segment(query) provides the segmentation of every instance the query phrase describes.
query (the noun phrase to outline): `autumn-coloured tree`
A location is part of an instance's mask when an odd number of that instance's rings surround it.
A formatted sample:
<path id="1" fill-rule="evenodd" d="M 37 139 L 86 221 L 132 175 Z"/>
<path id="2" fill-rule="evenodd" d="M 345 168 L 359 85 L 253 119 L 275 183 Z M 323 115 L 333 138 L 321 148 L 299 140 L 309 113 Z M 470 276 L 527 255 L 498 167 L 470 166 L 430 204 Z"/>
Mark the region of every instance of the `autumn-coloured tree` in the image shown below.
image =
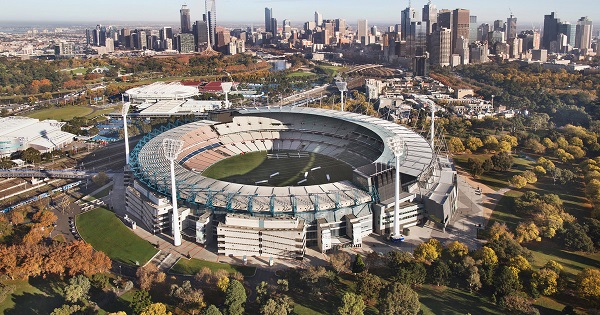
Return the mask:
<path id="1" fill-rule="evenodd" d="M 161 283 L 165 281 L 166 276 L 163 272 L 159 271 L 157 265 L 150 263 L 145 266 L 137 269 L 136 274 L 138 282 L 141 289 L 148 291 L 152 288 L 155 283 Z"/>

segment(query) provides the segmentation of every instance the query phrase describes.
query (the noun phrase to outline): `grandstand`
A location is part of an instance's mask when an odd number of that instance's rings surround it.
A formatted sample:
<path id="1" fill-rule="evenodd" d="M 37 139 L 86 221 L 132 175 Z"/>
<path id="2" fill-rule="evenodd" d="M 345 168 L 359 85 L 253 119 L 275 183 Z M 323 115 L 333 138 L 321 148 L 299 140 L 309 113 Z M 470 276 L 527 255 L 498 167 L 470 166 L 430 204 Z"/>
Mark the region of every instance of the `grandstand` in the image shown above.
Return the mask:
<path id="1" fill-rule="evenodd" d="M 402 126 L 376 118 L 345 112 L 306 108 L 272 107 L 239 110 L 223 121 L 200 121 L 173 128 L 161 133 L 155 132 L 140 141 L 131 154 L 131 170 L 135 178 L 135 184 L 127 189 L 127 210 L 131 217 L 143 222 L 150 231 L 170 233 L 167 198 L 170 194 L 169 162 L 162 156 L 161 142 L 164 138 L 181 139 L 184 143 L 183 150 L 176 159 L 175 172 L 181 215 L 184 236 L 200 243 L 216 241 L 221 255 L 238 255 L 296 257 L 303 255 L 305 246 L 316 246 L 324 253 L 336 245 L 360 246 L 363 237 L 376 231 L 382 234 L 388 234 L 393 223 L 393 173 L 394 157 L 385 140 L 390 137 L 402 136 L 406 143 L 406 153 L 400 170 L 403 192 L 403 227 L 415 225 L 427 215 L 423 198 L 427 198 L 424 190 L 435 185 L 432 181 L 435 161 L 431 147 L 423 137 Z M 248 176 L 244 180 L 255 184 L 244 184 L 207 177 L 202 172 L 228 158 L 260 153 L 272 158 L 286 158 L 305 173 L 296 174 L 300 179 L 309 177 L 311 173 L 320 174 L 320 181 L 315 184 L 302 180 L 278 188 L 269 178 Z M 348 168 L 351 175 L 339 180 L 317 165 L 308 163 L 318 157 L 324 157 Z M 432 210 L 441 202 L 440 209 L 449 213 L 436 213 L 436 217 L 447 218 L 453 213 L 454 197 L 450 189 L 450 198 L 439 198 L 428 202 Z M 268 158 L 261 163 L 265 174 L 279 175 L 282 165 L 269 169 L 270 162 Z M 273 238 L 262 237 L 268 234 Z"/>

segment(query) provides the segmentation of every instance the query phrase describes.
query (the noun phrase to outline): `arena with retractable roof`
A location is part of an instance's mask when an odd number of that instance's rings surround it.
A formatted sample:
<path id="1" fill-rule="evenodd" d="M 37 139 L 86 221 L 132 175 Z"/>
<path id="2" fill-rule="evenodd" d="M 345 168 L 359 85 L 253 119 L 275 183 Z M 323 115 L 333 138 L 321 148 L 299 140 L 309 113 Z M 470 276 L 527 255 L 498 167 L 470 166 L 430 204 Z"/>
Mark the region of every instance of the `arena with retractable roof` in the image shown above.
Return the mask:
<path id="1" fill-rule="evenodd" d="M 450 161 L 435 157 L 431 146 L 422 136 L 403 126 L 380 119 L 353 113 L 309 108 L 265 107 L 223 112 L 209 119 L 154 131 L 139 142 L 130 155 L 130 171 L 133 176 L 127 188 L 126 201 L 128 216 L 140 226 L 154 233 L 173 234 L 169 160 L 164 157 L 162 146 L 163 139 L 182 140 L 183 148 L 175 160 L 175 173 L 180 225 L 185 239 L 201 244 L 215 244 L 219 254 L 235 256 L 302 257 L 307 246 L 314 246 L 324 253 L 338 246 L 361 246 L 363 237 L 373 233 L 388 235 L 393 224 L 395 156 L 387 144 L 388 137 L 403 137 L 405 145 L 401 157 L 401 187 L 399 224 L 404 228 L 415 225 L 429 217 L 435 218 L 444 226 L 456 207 L 455 173 Z"/>

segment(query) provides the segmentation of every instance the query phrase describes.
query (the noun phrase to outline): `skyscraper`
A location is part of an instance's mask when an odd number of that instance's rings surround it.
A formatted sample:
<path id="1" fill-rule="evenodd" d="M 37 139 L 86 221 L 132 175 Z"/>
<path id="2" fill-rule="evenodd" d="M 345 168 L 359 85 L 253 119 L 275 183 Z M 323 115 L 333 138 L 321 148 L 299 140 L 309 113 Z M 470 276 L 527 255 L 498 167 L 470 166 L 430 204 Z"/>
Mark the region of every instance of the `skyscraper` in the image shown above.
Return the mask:
<path id="1" fill-rule="evenodd" d="M 210 46 L 216 47 L 216 31 L 217 21 L 216 0 L 205 0 L 206 20 L 208 27 L 208 31 L 210 43 Z"/>
<path id="2" fill-rule="evenodd" d="M 592 42 L 592 21 L 587 17 L 583 17 L 578 20 L 576 28 L 575 47 L 581 49 L 590 49 Z"/>
<path id="3" fill-rule="evenodd" d="M 437 19 L 438 11 L 436 6 L 431 4 L 431 0 L 423 7 L 422 14 L 422 21 L 426 22 L 427 31 L 427 35 L 431 34 L 433 30 L 433 26 L 436 22 L 437 24 Z"/>
<path id="4" fill-rule="evenodd" d="M 322 26 L 323 22 L 323 17 L 321 13 L 317 12 L 315 12 L 315 22 L 317 27 L 318 27 Z"/>
<path id="5" fill-rule="evenodd" d="M 560 20 L 555 17 L 555 12 L 553 12 L 549 15 L 544 15 L 544 25 L 542 41 L 542 49 L 550 49 L 550 43 L 557 40 L 558 31 Z"/>
<path id="6" fill-rule="evenodd" d="M 367 20 L 358 20 L 358 32 L 357 36 L 359 41 L 363 44 L 365 45 L 369 45 L 369 36 L 368 31 L 369 29 Z"/>
<path id="7" fill-rule="evenodd" d="M 448 28 L 439 28 L 432 33 L 431 48 L 432 48 L 430 60 L 432 65 L 446 66 L 450 66 L 451 48 L 451 30 Z"/>
<path id="8" fill-rule="evenodd" d="M 450 29 L 452 28 L 452 11 L 445 9 L 439 11 L 437 19 L 437 29 L 445 28 Z"/>
<path id="9" fill-rule="evenodd" d="M 506 37 L 507 41 L 509 41 L 517 37 L 517 18 L 515 17 L 511 14 L 509 18 L 507 18 L 506 29 Z"/>
<path id="10" fill-rule="evenodd" d="M 409 1 L 409 6 L 404 10 L 401 13 L 401 38 L 402 40 L 406 40 L 410 35 L 411 25 L 412 21 L 417 21 L 417 18 L 416 11 L 411 5 Z"/>
<path id="11" fill-rule="evenodd" d="M 571 24 L 568 22 L 563 22 L 559 24 L 559 30 L 558 32 L 567 36 L 567 44 L 573 48 L 575 47 L 576 30 L 576 26 Z"/>
<path id="12" fill-rule="evenodd" d="M 272 12 L 272 8 L 265 8 L 265 32 L 272 32 L 271 26 Z"/>
<path id="13" fill-rule="evenodd" d="M 469 38 L 470 16 L 470 11 L 465 9 L 454 9 L 452 16 L 452 52 L 456 54 L 456 44 L 457 38 L 461 36 L 466 39 Z"/>
<path id="14" fill-rule="evenodd" d="M 192 30 L 191 27 L 190 9 L 186 6 L 188 5 L 183 5 L 180 11 L 181 28 L 181 32 L 184 33 L 191 33 Z"/>
<path id="15" fill-rule="evenodd" d="M 469 44 L 474 42 L 478 40 L 478 31 L 477 16 L 470 16 L 469 36 L 469 39 L 468 37 Z"/>

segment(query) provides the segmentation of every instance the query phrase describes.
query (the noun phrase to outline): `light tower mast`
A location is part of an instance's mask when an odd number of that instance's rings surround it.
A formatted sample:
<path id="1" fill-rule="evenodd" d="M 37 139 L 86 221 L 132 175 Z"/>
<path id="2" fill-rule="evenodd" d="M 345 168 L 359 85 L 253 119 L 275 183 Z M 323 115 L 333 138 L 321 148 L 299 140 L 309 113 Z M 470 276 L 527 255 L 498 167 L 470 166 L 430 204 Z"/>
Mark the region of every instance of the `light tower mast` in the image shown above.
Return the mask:
<path id="1" fill-rule="evenodd" d="M 395 191 L 394 214 L 394 231 L 392 236 L 391 234 L 391 240 L 400 240 L 401 237 L 399 219 L 399 206 L 400 184 L 400 173 L 399 169 L 401 164 L 406 156 L 406 147 L 404 139 L 400 136 L 395 136 L 387 139 L 388 146 L 389 146 L 393 153 L 395 158 Z"/>
<path id="2" fill-rule="evenodd" d="M 129 165 L 129 161 L 130 157 L 129 156 L 130 152 L 129 145 L 128 133 L 127 122 L 127 116 L 131 103 L 129 102 L 125 103 L 122 95 L 123 104 L 121 113 L 122 115 L 124 132 L 124 136 L 126 160 L 126 165 Z"/>
<path id="3" fill-rule="evenodd" d="M 181 237 L 181 232 L 179 218 L 179 214 L 177 204 L 177 200 L 176 183 L 174 165 L 174 161 L 182 150 L 184 142 L 180 140 L 170 139 L 163 139 L 162 146 L 164 155 L 170 162 L 171 187 L 172 201 L 172 230 L 174 246 L 180 246 L 182 242 Z"/>

